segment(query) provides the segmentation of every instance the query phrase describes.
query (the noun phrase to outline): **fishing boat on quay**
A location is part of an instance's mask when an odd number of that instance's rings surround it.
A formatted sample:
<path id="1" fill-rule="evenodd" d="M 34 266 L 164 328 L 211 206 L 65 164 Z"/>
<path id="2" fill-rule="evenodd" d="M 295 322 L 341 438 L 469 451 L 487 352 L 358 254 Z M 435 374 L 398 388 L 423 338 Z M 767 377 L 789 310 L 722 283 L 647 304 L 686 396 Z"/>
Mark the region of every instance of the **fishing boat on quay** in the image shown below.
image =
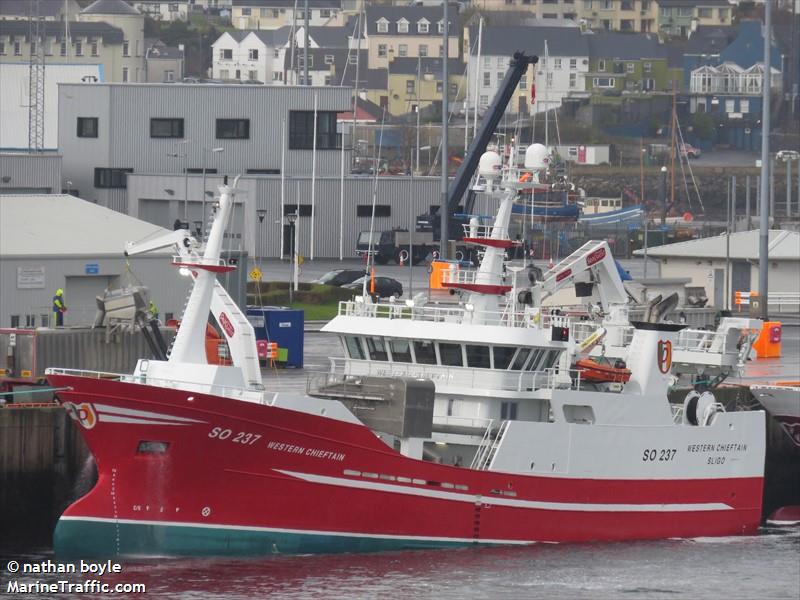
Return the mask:
<path id="1" fill-rule="evenodd" d="M 299 553 L 463 546 L 754 534 L 760 523 L 765 445 L 763 412 L 724 412 L 710 393 L 692 393 L 680 407 L 672 407 L 666 397 L 680 326 L 654 321 L 633 323 L 628 383 L 607 390 L 587 389 L 562 361 L 574 340 L 564 340 L 565 324 L 543 314 L 536 327 L 504 329 L 523 346 L 532 336 L 542 349 L 534 368 L 499 374 L 526 382 L 517 393 L 517 412 L 485 428 L 485 436 L 461 467 L 436 461 L 425 452 L 434 430 L 437 381 L 412 377 L 362 377 L 360 381 L 326 379 L 313 396 L 266 391 L 261 378 L 252 326 L 217 281 L 217 275 L 231 268 L 219 259 L 224 233 L 230 218 L 235 185 L 220 187 L 219 205 L 204 246 L 183 230 L 126 250 L 131 254 L 159 247 L 175 247 L 175 267 L 187 270 L 195 281 L 167 360 L 140 359 L 131 375 L 50 368 L 47 378 L 94 454 L 98 470 L 97 485 L 63 512 L 54 532 L 54 549 L 58 557 L 132 555 L 158 556 Z M 207 365 L 203 341 L 209 314 L 214 314 L 230 347 L 232 365 Z M 507 244 L 501 230 L 474 228 L 474 238 Z M 515 361 L 520 350 L 493 353 L 488 358 Z M 411 358 L 421 363 L 427 355 L 411 345 Z M 399 310 L 396 327 L 412 326 Z M 469 387 L 488 375 L 478 372 Z M 441 360 L 441 347 L 433 346 L 433 355 Z M 485 285 L 477 278 L 462 285 Z M 462 375 L 451 371 L 454 383 Z"/>

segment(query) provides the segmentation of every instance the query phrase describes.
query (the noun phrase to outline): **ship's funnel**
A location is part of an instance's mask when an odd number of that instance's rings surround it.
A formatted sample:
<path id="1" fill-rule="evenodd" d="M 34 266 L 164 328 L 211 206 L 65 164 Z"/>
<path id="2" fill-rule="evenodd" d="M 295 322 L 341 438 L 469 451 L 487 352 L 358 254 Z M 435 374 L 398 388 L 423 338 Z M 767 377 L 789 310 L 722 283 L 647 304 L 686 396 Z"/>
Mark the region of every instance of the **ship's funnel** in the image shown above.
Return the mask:
<path id="1" fill-rule="evenodd" d="M 676 333 L 686 326 L 682 325 L 661 323 L 631 322 L 635 329 L 629 349 L 627 365 L 631 372 L 631 376 L 622 393 L 650 395 L 654 394 L 665 395 L 671 382 L 672 354 Z"/>

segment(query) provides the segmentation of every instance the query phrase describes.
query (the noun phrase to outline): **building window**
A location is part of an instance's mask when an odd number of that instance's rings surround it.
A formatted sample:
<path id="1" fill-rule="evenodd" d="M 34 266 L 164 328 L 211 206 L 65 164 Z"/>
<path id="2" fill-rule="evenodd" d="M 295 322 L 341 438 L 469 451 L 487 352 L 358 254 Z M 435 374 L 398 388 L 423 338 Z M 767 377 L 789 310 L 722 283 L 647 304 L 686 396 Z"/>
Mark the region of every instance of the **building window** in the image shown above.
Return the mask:
<path id="1" fill-rule="evenodd" d="M 127 174 L 134 171 L 130 168 L 94 168 L 94 187 L 100 189 L 125 189 L 127 186 Z"/>
<path id="2" fill-rule="evenodd" d="M 249 60 L 253 61 L 257 61 L 259 58 L 259 50 L 257 49 L 249 49 L 248 54 L 248 56 Z"/>
<path id="3" fill-rule="evenodd" d="M 497 84 L 503 83 L 502 82 L 504 78 L 504 73 L 498 71 L 496 74 L 496 80 Z"/>
<path id="4" fill-rule="evenodd" d="M 444 34 L 444 23 L 443 21 L 439 21 L 437 25 L 438 25 L 438 33 L 442 34 L 443 32 Z"/>
<path id="5" fill-rule="evenodd" d="M 728 20 L 729 10 L 724 8 L 723 9 L 719 9 L 719 18 L 721 22 L 725 22 Z"/>
<path id="6" fill-rule="evenodd" d="M 314 111 L 290 111 L 289 134 L 289 148 L 297 150 L 312 150 L 314 143 L 313 129 L 314 121 Z M 339 136 L 336 129 L 336 111 L 318 111 L 317 116 L 316 148 L 320 150 L 341 148 Z"/>
<path id="7" fill-rule="evenodd" d="M 409 29 L 409 23 L 406 19 L 401 19 L 397 24 L 397 29 L 398 33 L 408 33 Z"/>
<path id="8" fill-rule="evenodd" d="M 422 20 L 417 23 L 417 27 L 418 33 L 422 33 L 426 34 L 429 33 L 429 22 Z"/>
<path id="9" fill-rule="evenodd" d="M 320 17 L 323 18 L 330 18 L 331 16 L 331 10 L 329 9 L 321 9 L 320 12 Z"/>
<path id="10" fill-rule="evenodd" d="M 98 138 L 98 118 L 94 117 L 77 117 L 77 137 L 84 138 Z"/>
<path id="11" fill-rule="evenodd" d="M 569 78 L 569 88 L 573 89 L 576 88 L 577 84 L 577 74 L 575 73 L 570 73 Z"/>
<path id="12" fill-rule="evenodd" d="M 614 78 L 608 77 L 595 77 L 593 80 L 594 87 L 603 88 L 615 88 L 615 82 Z"/>
<path id="13" fill-rule="evenodd" d="M 220 49 L 219 54 L 219 59 L 222 60 L 232 60 L 232 49 Z"/>
<path id="14" fill-rule="evenodd" d="M 129 41 L 124 39 L 122 47 L 123 52 L 123 56 L 126 57 L 130 56 L 129 51 Z"/>
<path id="15" fill-rule="evenodd" d="M 97 40 L 93 39 L 90 42 L 90 48 L 91 56 L 96 57 L 99 53 L 98 48 L 98 44 Z"/>
<path id="16" fill-rule="evenodd" d="M 6 49 L 5 42 L 1 40 L 0 41 L 0 55 L 5 55 L 6 53 Z"/>
<path id="17" fill-rule="evenodd" d="M 356 217 L 372 217 L 372 204 L 361 204 L 357 206 Z M 375 217 L 391 217 L 391 205 L 381 205 L 375 204 Z"/>
<path id="18" fill-rule="evenodd" d="M 730 99 L 732 100 L 726 100 L 725 103 L 725 112 L 730 114 L 731 113 L 735 112 L 735 100 Z"/>
<path id="19" fill-rule="evenodd" d="M 78 40 L 78 41 L 75 42 L 75 55 L 78 56 L 82 56 L 83 54 L 83 47 L 82 42 Z"/>
<path id="20" fill-rule="evenodd" d="M 31 40 L 30 47 L 30 55 L 32 56 L 36 55 L 37 51 L 36 41 L 35 40 Z"/>
<path id="21" fill-rule="evenodd" d="M 635 63 L 629 62 L 630 63 L 626 63 L 626 69 L 627 73 L 634 73 L 635 69 Z"/>
<path id="22" fill-rule="evenodd" d="M 598 60 L 598 71 L 603 73 L 606 69 L 606 61 L 602 59 Z"/>
<path id="23" fill-rule="evenodd" d="M 484 107 L 488 106 L 488 95 L 480 95 L 479 101 L 479 105 L 483 107 Z"/>
<path id="24" fill-rule="evenodd" d="M 643 71 L 646 73 L 650 73 L 652 69 L 652 63 L 648 62 L 644 62 L 646 63 L 643 63 Z"/>
<path id="25" fill-rule="evenodd" d="M 247 7 L 243 7 L 241 10 L 242 17 L 243 16 L 251 16 L 251 8 Z"/>
<path id="26" fill-rule="evenodd" d="M 248 73 L 248 79 L 251 81 L 257 81 L 258 79 L 258 74 L 257 70 L 249 70 Z"/>
<path id="27" fill-rule="evenodd" d="M 387 45 L 385 44 L 379 44 L 378 47 L 378 57 L 383 58 L 384 58 L 388 56 Z"/>
<path id="28" fill-rule="evenodd" d="M 298 65 L 300 69 L 303 69 L 305 65 L 305 58 L 304 54 L 300 53 L 298 57 Z M 309 55 L 308 58 L 308 62 L 309 68 L 313 68 L 314 63 L 313 62 L 314 55 Z"/>
<path id="29" fill-rule="evenodd" d="M 422 57 L 427 57 L 428 55 L 428 45 L 426 44 L 421 44 L 419 47 L 419 56 Z"/>
<path id="30" fill-rule="evenodd" d="M 408 56 L 408 45 L 406 44 L 399 44 L 398 49 L 398 54 L 400 57 L 404 57 Z"/>
<path id="31" fill-rule="evenodd" d="M 491 73 L 487 72 L 483 72 L 483 87 L 490 87 L 491 83 Z"/>
<path id="32" fill-rule="evenodd" d="M 524 91 L 527 90 L 527 77 L 526 75 L 522 75 L 520 79 L 519 88 L 519 89 Z"/>
<path id="33" fill-rule="evenodd" d="M 555 58 L 554 61 L 554 69 L 561 69 L 562 67 L 562 59 L 560 58 Z"/>
<path id="34" fill-rule="evenodd" d="M 275 48 L 273 51 L 273 58 L 278 59 L 280 58 L 280 48 Z"/>
<path id="35" fill-rule="evenodd" d="M 406 81 L 406 93 L 410 95 L 416 94 L 415 93 L 415 80 L 411 79 Z"/>
<path id="36" fill-rule="evenodd" d="M 228 79 L 229 77 L 229 70 L 227 69 L 222 69 L 219 71 L 219 75 L 220 79 Z"/>
<path id="37" fill-rule="evenodd" d="M 443 57 L 444 55 L 443 45 L 441 43 L 438 47 L 439 51 L 438 50 L 438 55 L 439 57 Z"/>
<path id="38" fill-rule="evenodd" d="M 681 17 L 691 17 L 693 12 L 693 7 L 678 7 L 678 16 Z"/>
<path id="39" fill-rule="evenodd" d="M 129 80 L 129 68 L 127 67 L 123 67 L 122 70 L 122 82 L 128 82 Z"/>
<path id="40" fill-rule="evenodd" d="M 310 217 L 312 213 L 312 208 L 310 204 L 302 204 L 298 206 L 297 204 L 285 204 L 283 212 L 284 216 L 293 214 L 297 214 L 302 217 Z"/>
<path id="41" fill-rule="evenodd" d="M 441 81 L 437 81 L 436 84 L 436 93 L 442 93 L 443 87 L 443 86 Z"/>
<path id="42" fill-rule="evenodd" d="M 180 118 L 150 118 L 150 138 L 177 138 L 182 139 L 184 136 L 184 119 Z"/>
<path id="43" fill-rule="evenodd" d="M 253 174 L 274 175 L 280 175 L 280 169 L 270 168 L 249 168 L 245 170 L 247 174 Z"/>
<path id="44" fill-rule="evenodd" d="M 60 43 L 60 56 L 67 56 L 67 43 L 64 41 Z"/>
<path id="45" fill-rule="evenodd" d="M 334 55 L 331 55 L 327 54 L 325 55 L 324 56 L 324 64 L 329 65 L 334 64 Z"/>
<path id="46" fill-rule="evenodd" d="M 382 18 L 377 21 L 377 32 L 380 33 L 388 33 L 388 22 L 386 19 Z"/>
<path id="47" fill-rule="evenodd" d="M 709 8 L 698 8 L 698 17 L 701 18 L 710 18 L 712 17 L 713 9 Z"/>
<path id="48" fill-rule="evenodd" d="M 250 119 L 216 119 L 216 139 L 249 139 Z"/>
<path id="49" fill-rule="evenodd" d="M 164 75 L 164 81 L 167 82 L 174 82 L 175 80 L 175 74 L 173 70 L 165 70 Z"/>
<path id="50" fill-rule="evenodd" d="M 549 87 L 547 88 L 552 87 L 553 83 L 553 73 L 551 72 L 547 72 L 546 75 L 546 85 Z"/>
<path id="51" fill-rule="evenodd" d="M 569 59 L 569 67 L 572 71 L 573 70 L 577 69 L 577 59 L 573 58 Z"/>
<path id="52" fill-rule="evenodd" d="M 741 99 L 740 102 L 740 112 L 743 113 L 749 113 L 749 100 L 745 99 Z"/>

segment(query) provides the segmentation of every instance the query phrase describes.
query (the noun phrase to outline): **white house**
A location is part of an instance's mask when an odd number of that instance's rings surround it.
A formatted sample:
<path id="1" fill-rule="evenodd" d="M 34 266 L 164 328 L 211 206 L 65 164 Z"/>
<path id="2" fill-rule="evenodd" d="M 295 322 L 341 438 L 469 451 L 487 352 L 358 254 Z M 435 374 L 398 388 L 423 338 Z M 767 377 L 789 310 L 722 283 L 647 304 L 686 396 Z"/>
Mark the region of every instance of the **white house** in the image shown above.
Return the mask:
<path id="1" fill-rule="evenodd" d="M 648 258 L 659 260 L 661 277 L 691 277 L 691 286 L 704 287 L 710 304 L 718 308 L 736 307 L 733 300 L 736 291 L 758 291 L 759 279 L 759 230 L 731 233 L 729 247 L 723 235 L 649 248 L 647 252 Z M 769 294 L 787 292 L 800 293 L 800 233 L 792 231 L 769 230 Z M 730 268 L 726 269 L 726 256 L 730 257 Z M 642 256 L 644 250 L 636 250 L 634 254 Z M 726 296 L 729 300 L 726 307 Z"/>
<path id="2" fill-rule="evenodd" d="M 259 81 L 265 83 L 273 83 L 283 81 L 283 55 L 287 39 L 277 31 L 257 30 L 248 32 L 242 31 L 234 31 L 223 33 L 212 45 L 213 60 L 212 65 L 212 77 L 225 80 L 229 79 Z"/>
<path id="3" fill-rule="evenodd" d="M 517 91 L 509 105 L 509 112 L 529 114 L 559 108 L 566 97 L 585 94 L 585 75 L 589 70 L 589 46 L 586 38 L 577 27 L 533 27 L 523 26 L 483 27 L 480 49 L 478 45 L 478 26 L 467 29 L 465 42 L 469 49 L 468 69 L 469 79 L 467 94 L 469 106 L 486 107 L 495 96 L 507 72 L 510 58 L 517 51 L 524 51 L 527 55 L 539 55 L 539 65 L 530 67 L 519 83 Z M 535 97 L 532 102 L 532 84 L 535 84 Z M 545 44 L 549 60 L 545 61 Z"/>

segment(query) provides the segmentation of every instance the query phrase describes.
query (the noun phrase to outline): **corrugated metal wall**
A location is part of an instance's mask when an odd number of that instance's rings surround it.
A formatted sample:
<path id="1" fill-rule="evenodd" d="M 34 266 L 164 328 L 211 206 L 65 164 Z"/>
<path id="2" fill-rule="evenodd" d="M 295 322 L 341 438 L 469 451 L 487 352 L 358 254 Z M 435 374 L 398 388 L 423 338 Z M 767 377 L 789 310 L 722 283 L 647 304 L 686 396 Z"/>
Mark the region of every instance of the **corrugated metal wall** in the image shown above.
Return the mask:
<path id="1" fill-rule="evenodd" d="M 124 208 L 124 190 L 94 190 L 93 175 L 95 167 L 132 168 L 137 173 L 182 173 L 184 169 L 216 168 L 221 173 L 244 173 L 248 169 L 281 169 L 282 123 L 287 120 L 287 148 L 285 154 L 285 171 L 287 175 L 304 175 L 311 172 L 312 150 L 288 150 L 288 120 L 290 110 L 313 110 L 315 94 L 319 111 L 346 111 L 350 107 L 352 90 L 348 88 L 240 85 L 130 84 L 111 84 L 73 85 L 59 86 L 59 147 L 65 157 L 65 173 L 80 181 L 81 196 L 119 210 Z M 182 146 L 175 143 L 181 140 L 150 137 L 150 118 L 184 118 L 184 136 L 188 143 Z M 217 118 L 241 118 L 250 120 L 250 139 L 216 139 L 215 124 Z M 317 154 L 317 174 L 334 176 L 340 174 L 341 150 L 319 150 Z M 99 138 L 77 138 L 77 117 L 99 117 Z M 224 152 L 211 154 L 208 150 L 217 147 L 225 148 Z M 344 163 L 350 165 L 350 154 L 347 150 Z M 169 157 L 176 152 L 180 157 Z"/>
<path id="2" fill-rule="evenodd" d="M 62 164 L 62 157 L 58 154 L 48 153 L 42 154 L 0 153 L 0 194 L 7 193 L 60 193 L 62 188 L 61 178 Z"/>
<path id="3" fill-rule="evenodd" d="M 370 228 L 370 216 L 358 217 L 358 206 L 372 207 L 374 178 L 349 176 L 344 179 L 344 203 L 341 202 L 341 179 L 337 177 L 317 177 L 316 184 L 314 219 L 314 258 L 339 258 L 340 247 L 345 258 L 354 256 L 356 239 L 359 232 Z M 281 178 L 276 176 L 243 176 L 239 182 L 237 200 L 244 204 L 244 243 L 251 257 L 270 258 L 280 256 L 281 228 L 285 222 L 281 208 Z M 375 229 L 379 231 L 396 227 L 413 228 L 417 214 L 430 211 L 431 205 L 439 205 L 440 179 L 432 177 L 378 177 L 376 205 L 389 205 L 390 216 L 375 218 Z M 138 204 L 143 200 L 181 203 L 184 193 L 184 179 L 179 176 L 153 175 L 134 175 L 129 178 L 129 215 L 142 218 Z M 294 177 L 285 180 L 285 204 L 311 205 L 311 177 Z M 311 217 L 301 217 L 297 233 L 300 252 L 305 256 L 311 256 Z M 189 198 L 201 198 L 201 176 L 190 176 L 189 181 Z M 207 177 L 206 190 L 215 190 L 222 180 L 219 176 Z M 258 209 L 266 210 L 263 220 L 258 219 Z M 172 222 L 155 224 L 168 228 L 172 228 Z M 197 210 L 192 210 L 190 220 L 194 220 Z M 173 190 L 173 195 L 167 194 L 166 189 Z"/>

